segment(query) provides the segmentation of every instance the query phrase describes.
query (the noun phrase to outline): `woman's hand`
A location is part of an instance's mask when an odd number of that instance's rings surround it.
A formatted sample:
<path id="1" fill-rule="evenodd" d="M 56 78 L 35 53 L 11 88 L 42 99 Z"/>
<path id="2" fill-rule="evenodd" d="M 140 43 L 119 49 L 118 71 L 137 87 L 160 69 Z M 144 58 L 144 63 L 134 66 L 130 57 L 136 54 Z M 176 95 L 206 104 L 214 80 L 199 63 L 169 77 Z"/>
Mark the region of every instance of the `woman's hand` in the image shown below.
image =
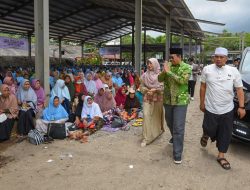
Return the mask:
<path id="1" fill-rule="evenodd" d="M 79 118 L 77 116 L 75 121 L 76 122 L 74 122 L 77 127 L 80 123 L 81 122 Z"/>

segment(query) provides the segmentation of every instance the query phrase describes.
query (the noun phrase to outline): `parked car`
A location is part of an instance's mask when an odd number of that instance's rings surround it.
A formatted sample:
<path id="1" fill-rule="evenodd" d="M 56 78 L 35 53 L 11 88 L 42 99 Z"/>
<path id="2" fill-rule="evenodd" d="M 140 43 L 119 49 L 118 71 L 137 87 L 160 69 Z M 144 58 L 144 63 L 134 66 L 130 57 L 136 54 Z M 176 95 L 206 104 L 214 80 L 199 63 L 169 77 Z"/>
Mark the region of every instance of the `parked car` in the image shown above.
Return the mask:
<path id="1" fill-rule="evenodd" d="M 249 47 L 245 49 L 242 55 L 242 59 L 240 64 L 239 66 L 239 70 L 241 74 L 243 83 L 243 87 L 245 96 L 245 103 L 246 115 L 243 119 L 239 119 L 236 112 L 238 104 L 237 98 L 235 95 L 235 101 L 234 99 L 235 107 L 235 113 L 233 129 L 233 134 L 232 132 L 233 138 L 247 142 L 250 142 L 250 47 Z"/>

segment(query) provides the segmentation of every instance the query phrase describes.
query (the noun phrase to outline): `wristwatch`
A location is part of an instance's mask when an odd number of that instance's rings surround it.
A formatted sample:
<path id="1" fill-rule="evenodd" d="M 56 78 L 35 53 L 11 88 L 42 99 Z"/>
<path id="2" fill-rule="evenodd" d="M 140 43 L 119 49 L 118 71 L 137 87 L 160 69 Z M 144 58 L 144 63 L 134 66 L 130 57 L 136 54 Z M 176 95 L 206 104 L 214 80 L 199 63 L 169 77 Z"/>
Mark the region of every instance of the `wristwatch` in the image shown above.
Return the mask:
<path id="1" fill-rule="evenodd" d="M 245 109 L 244 105 L 243 107 L 239 107 L 237 108 Z"/>

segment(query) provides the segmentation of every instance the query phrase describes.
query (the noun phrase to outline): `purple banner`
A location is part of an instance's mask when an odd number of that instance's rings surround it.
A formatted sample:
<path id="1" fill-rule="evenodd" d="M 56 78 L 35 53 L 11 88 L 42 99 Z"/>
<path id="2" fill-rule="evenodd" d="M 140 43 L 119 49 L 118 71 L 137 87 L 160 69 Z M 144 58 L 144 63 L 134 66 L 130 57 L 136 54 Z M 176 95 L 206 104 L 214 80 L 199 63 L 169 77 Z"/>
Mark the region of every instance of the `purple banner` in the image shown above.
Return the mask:
<path id="1" fill-rule="evenodd" d="M 10 38 L 6 37 L 1 37 L 0 35 L 0 48 L 12 48 L 17 49 L 28 50 L 28 40 L 23 38 L 21 39 Z"/>
<path id="2" fill-rule="evenodd" d="M 103 47 L 105 48 L 101 48 L 100 47 L 99 52 L 101 56 L 106 55 L 111 55 L 120 54 L 120 47 Z"/>

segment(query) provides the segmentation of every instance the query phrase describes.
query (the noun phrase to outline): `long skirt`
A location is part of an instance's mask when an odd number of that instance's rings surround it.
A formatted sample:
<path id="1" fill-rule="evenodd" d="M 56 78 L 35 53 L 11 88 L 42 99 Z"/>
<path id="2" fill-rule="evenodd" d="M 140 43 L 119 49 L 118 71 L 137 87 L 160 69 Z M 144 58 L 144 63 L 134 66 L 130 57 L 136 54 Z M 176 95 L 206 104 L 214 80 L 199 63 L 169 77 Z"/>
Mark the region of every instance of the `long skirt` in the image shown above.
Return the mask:
<path id="1" fill-rule="evenodd" d="M 20 110 L 19 113 L 19 119 L 17 125 L 18 134 L 21 135 L 27 135 L 30 130 L 35 128 L 34 122 L 33 120 L 35 116 L 35 114 L 33 110 L 32 109 L 28 109 L 30 110 L 24 111 Z"/>
<path id="2" fill-rule="evenodd" d="M 40 132 L 43 134 L 47 134 L 48 128 L 48 124 L 51 123 L 64 123 L 69 119 L 67 118 L 63 119 L 62 119 L 54 121 L 47 121 L 42 119 L 38 119 L 36 120 L 36 124 L 35 128 Z"/>
<path id="3" fill-rule="evenodd" d="M 164 126 L 164 120 L 163 103 L 161 102 L 154 102 L 150 103 L 144 102 L 143 107 L 143 141 L 147 142 L 146 143 L 146 144 L 150 144 L 152 142 L 165 131 Z"/>
<path id="4" fill-rule="evenodd" d="M 1 123 L 0 124 L 0 142 L 7 140 L 11 139 L 10 138 L 11 133 L 15 120 L 13 119 L 9 119 L 8 117 L 8 119 Z"/>

